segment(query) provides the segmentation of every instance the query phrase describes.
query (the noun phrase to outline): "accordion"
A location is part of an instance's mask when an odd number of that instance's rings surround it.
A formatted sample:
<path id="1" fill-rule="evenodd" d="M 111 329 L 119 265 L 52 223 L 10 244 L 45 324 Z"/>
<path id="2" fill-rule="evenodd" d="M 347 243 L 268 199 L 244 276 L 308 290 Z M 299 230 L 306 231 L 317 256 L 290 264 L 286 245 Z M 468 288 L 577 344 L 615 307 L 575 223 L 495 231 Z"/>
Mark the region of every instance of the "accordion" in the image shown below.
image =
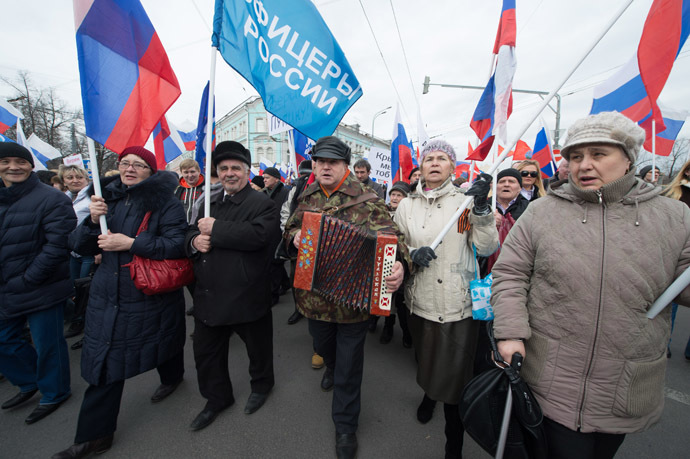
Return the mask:
<path id="1" fill-rule="evenodd" d="M 389 316 L 393 302 L 392 294 L 386 293 L 386 283 L 384 279 L 391 274 L 397 251 L 397 237 L 393 234 L 381 232 L 372 235 L 364 229 L 342 221 L 332 216 L 319 213 L 304 212 L 294 282 L 294 288 L 312 291 L 337 304 L 352 308 L 365 309 L 371 314 Z"/>

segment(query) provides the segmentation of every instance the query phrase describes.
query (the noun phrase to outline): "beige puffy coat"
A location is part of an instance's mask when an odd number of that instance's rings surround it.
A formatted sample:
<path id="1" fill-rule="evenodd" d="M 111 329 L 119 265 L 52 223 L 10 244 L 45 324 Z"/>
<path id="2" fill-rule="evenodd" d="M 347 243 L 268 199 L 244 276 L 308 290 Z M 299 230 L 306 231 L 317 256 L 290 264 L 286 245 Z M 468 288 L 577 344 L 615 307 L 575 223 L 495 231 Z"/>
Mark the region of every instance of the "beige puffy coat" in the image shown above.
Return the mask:
<path id="1" fill-rule="evenodd" d="M 526 354 L 522 374 L 531 387 L 546 416 L 570 429 L 585 432 L 630 433 L 644 430 L 659 419 L 662 413 L 666 360 L 665 352 L 670 333 L 670 307 L 651 321 L 644 315 L 654 301 L 690 263 L 690 210 L 681 202 L 659 196 L 660 189 L 636 179 L 631 173 L 603 187 L 600 193 L 578 189 L 571 184 L 556 184 L 548 195 L 532 203 L 509 233 L 493 271 L 492 302 L 495 313 L 495 334 L 497 338 L 525 338 Z M 690 291 L 686 290 L 678 300 L 690 305 Z"/>
<path id="2" fill-rule="evenodd" d="M 487 256 L 495 252 L 499 245 L 497 232 L 493 215 L 478 216 L 470 211 L 471 230 L 459 233 L 456 226 L 450 230 L 436 250 L 437 259 L 432 260 L 428 268 L 414 269 L 405 286 L 405 299 L 411 313 L 431 321 L 442 323 L 457 321 L 471 317 L 471 298 L 468 290 L 470 281 L 474 276 L 474 260 L 472 244 L 476 246 L 478 255 Z M 441 187 L 424 192 L 421 181 L 413 193 L 401 201 L 395 214 L 394 220 L 404 235 L 410 251 L 423 246 L 429 246 L 467 197 L 449 179 Z"/>

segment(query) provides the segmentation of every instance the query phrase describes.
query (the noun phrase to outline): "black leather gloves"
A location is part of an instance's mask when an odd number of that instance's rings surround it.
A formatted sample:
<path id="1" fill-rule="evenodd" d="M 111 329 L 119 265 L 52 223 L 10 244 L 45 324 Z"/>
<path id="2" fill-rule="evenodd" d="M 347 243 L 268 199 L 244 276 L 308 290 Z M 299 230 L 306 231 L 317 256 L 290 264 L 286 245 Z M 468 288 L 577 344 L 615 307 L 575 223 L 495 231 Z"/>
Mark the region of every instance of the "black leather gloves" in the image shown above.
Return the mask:
<path id="1" fill-rule="evenodd" d="M 474 205 L 473 212 L 477 215 L 487 215 L 492 212 L 488 203 L 488 195 L 490 191 L 492 182 L 492 176 L 482 172 L 465 194 L 468 196 L 474 196 Z"/>
<path id="2" fill-rule="evenodd" d="M 437 256 L 431 247 L 427 246 L 424 246 L 417 249 L 413 250 L 410 254 L 412 261 L 417 265 L 421 267 L 429 267 L 431 260 L 437 258 Z"/>

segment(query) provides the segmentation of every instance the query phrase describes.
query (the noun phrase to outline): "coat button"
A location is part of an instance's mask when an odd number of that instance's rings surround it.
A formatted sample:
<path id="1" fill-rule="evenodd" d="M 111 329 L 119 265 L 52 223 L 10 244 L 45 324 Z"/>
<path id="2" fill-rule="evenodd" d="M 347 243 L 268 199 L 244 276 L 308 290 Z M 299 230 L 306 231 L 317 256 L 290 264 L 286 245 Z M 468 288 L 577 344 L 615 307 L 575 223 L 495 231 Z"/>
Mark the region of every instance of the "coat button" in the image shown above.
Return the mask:
<path id="1" fill-rule="evenodd" d="M 439 322 L 443 322 L 443 317 L 439 317 Z"/>
<path id="2" fill-rule="evenodd" d="M 442 279 L 438 279 L 437 282 L 440 284 L 443 282 Z"/>

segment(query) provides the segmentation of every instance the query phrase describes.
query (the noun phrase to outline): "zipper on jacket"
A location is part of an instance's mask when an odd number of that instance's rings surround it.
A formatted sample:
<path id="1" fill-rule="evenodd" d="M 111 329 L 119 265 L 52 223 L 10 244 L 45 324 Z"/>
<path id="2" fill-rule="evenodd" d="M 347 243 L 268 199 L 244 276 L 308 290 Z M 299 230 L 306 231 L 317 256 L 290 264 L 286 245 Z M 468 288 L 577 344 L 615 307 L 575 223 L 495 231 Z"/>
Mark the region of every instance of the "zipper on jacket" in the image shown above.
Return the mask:
<path id="1" fill-rule="evenodd" d="M 587 389 L 587 381 L 592 369 L 599 330 L 599 325 L 601 314 L 603 289 L 604 265 L 605 255 L 606 219 L 606 207 L 603 202 L 601 191 L 597 189 L 596 193 L 599 199 L 599 203 L 602 207 L 602 251 L 600 278 L 599 299 L 597 314 L 589 361 L 584 377 L 583 384 L 582 398 L 578 415 L 577 426 L 578 431 L 580 431 L 582 427 L 583 413 Z"/>

